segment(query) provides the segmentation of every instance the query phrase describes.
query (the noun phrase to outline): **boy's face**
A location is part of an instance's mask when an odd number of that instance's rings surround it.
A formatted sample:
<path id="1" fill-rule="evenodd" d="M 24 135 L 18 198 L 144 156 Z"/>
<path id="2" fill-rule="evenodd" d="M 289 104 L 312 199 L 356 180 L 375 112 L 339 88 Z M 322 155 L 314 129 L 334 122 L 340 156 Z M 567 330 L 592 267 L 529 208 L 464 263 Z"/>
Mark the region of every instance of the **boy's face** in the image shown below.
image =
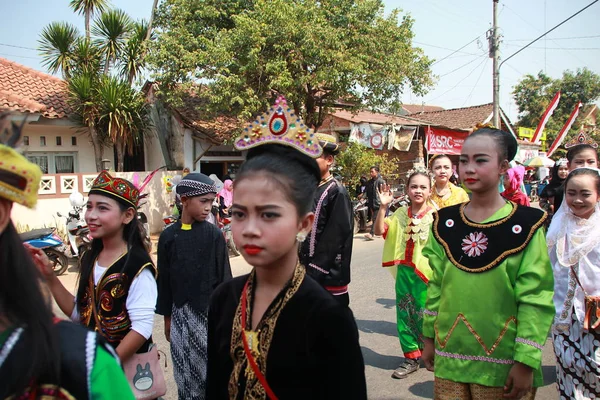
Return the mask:
<path id="1" fill-rule="evenodd" d="M 208 216 L 212 208 L 213 202 L 217 194 L 210 193 L 205 195 L 192 197 L 182 197 L 183 214 L 199 222 L 204 221 Z"/>
<path id="2" fill-rule="evenodd" d="M 587 148 L 576 154 L 572 160 L 572 161 L 568 162 L 569 171 L 579 168 L 586 167 L 594 168 L 598 168 L 598 157 L 596 151 L 592 149 Z"/>

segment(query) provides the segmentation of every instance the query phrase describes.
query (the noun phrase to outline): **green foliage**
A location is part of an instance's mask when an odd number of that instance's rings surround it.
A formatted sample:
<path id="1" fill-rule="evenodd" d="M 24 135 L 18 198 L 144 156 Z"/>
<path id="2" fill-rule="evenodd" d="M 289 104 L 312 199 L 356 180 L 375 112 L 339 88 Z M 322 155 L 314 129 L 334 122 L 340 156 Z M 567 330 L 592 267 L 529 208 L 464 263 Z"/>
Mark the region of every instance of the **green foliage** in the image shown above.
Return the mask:
<path id="1" fill-rule="evenodd" d="M 156 79 L 169 89 L 178 88 L 186 89 L 184 84 L 201 80 L 209 85 L 207 110 L 217 113 L 234 111 L 243 121 L 267 108 L 276 95 L 283 95 L 308 124 L 317 128 L 321 125 L 326 110 L 341 98 L 352 98 L 372 109 L 386 108 L 399 103 L 404 89 L 409 86 L 414 93 L 424 94 L 432 84 L 431 62 L 420 49 L 412 46 L 412 19 L 395 10 L 386 17 L 382 0 L 255 0 L 224 1 L 214 0 L 166 0 L 161 3 L 156 19 L 157 39 L 151 47 L 150 62 L 156 72 Z"/>
<path id="2" fill-rule="evenodd" d="M 562 78 L 554 79 L 539 71 L 538 76 L 526 75 L 513 89 L 513 95 L 520 114 L 518 124 L 524 127 L 535 128 L 556 92 L 561 91 L 561 97 L 558 106 L 546 126 L 550 143 L 555 139 L 556 135 L 565 123 L 576 105 L 580 100 L 584 106 L 592 104 L 600 97 L 600 76 L 584 67 L 574 72 L 568 70 L 564 72 Z M 565 142 L 578 133 L 583 120 L 581 111 L 580 115 L 573 126 Z"/>
<path id="3" fill-rule="evenodd" d="M 381 175 L 386 179 L 398 179 L 398 160 L 395 158 L 390 158 L 388 153 L 378 154 L 373 150 L 355 142 L 350 142 L 342 152 L 335 157 L 335 163 L 333 173 L 342 177 L 343 182 L 348 188 L 352 189 L 353 185 L 357 184 L 361 176 L 365 176 L 369 179 L 369 171 L 372 166 L 379 166 Z"/>

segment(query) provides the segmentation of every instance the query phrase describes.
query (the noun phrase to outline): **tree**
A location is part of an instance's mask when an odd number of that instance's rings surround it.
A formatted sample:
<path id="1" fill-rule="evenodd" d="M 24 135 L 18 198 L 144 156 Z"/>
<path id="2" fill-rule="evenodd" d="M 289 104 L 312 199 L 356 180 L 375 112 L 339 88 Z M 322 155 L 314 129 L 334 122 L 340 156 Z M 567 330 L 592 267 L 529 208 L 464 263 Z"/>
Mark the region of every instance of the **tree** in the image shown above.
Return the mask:
<path id="1" fill-rule="evenodd" d="M 350 142 L 335 158 L 334 173 L 341 176 L 344 183 L 349 189 L 353 189 L 353 185 L 357 183 L 361 176 L 368 176 L 369 171 L 372 166 L 379 166 L 381 175 L 386 179 L 390 179 L 397 178 L 398 168 L 398 160 L 395 158 L 390 158 L 388 153 L 384 153 L 379 155 L 373 150 L 355 142 Z"/>
<path id="2" fill-rule="evenodd" d="M 164 0 L 156 15 L 157 39 L 151 48 L 150 64 L 156 72 L 156 79 L 169 89 L 186 87 L 182 83 L 205 81 L 210 87 L 208 109 L 216 113 L 235 112 L 243 121 L 267 108 L 277 95 L 285 95 L 297 113 L 303 116 L 308 125 L 317 128 L 321 125 L 327 109 L 341 98 L 351 98 L 368 107 L 379 109 L 399 103 L 404 89 L 409 86 L 414 93 L 424 94 L 432 83 L 431 62 L 419 48 L 413 47 L 412 19 L 395 9 L 385 18 L 383 1 L 379 0 L 274 0 L 238 1 L 201 0 L 192 2 L 185 0 Z"/>
<path id="3" fill-rule="evenodd" d="M 84 15 L 85 19 L 85 29 L 86 37 L 89 41 L 90 37 L 90 22 L 93 15 L 97 12 L 101 13 L 108 9 L 109 4 L 107 0 L 71 0 L 69 5 L 73 10 L 73 11 Z"/>
<path id="4" fill-rule="evenodd" d="M 67 83 L 68 93 L 68 101 L 74 111 L 70 117 L 84 127 L 93 145 L 96 168 L 101 171 L 104 146 L 112 141 L 117 151 L 117 170 L 121 171 L 123 167 L 123 158 L 126 152 L 132 153 L 133 149 L 149 125 L 146 108 L 143 95 L 133 89 L 132 85 L 145 66 L 146 37 L 148 37 L 148 25 L 145 21 L 133 22 L 128 15 L 119 10 L 105 10 L 94 22 L 91 38 L 81 36 L 75 27 L 65 23 L 54 22 L 44 29 L 39 41 L 41 56 L 51 72 L 61 71 Z"/>
<path id="5" fill-rule="evenodd" d="M 513 95 L 519 111 L 519 126 L 534 128 L 538 125 L 540 119 L 556 92 L 561 91 L 561 100 L 545 128 L 548 134 L 550 143 L 554 140 L 555 136 L 565 123 L 579 101 L 585 106 L 594 103 L 600 96 L 600 76 L 584 67 L 574 72 L 568 70 L 564 72 L 562 78 L 554 79 L 540 72 L 536 76 L 526 75 L 513 89 Z M 576 121 L 565 142 L 578 133 L 583 118 L 582 113 Z"/>

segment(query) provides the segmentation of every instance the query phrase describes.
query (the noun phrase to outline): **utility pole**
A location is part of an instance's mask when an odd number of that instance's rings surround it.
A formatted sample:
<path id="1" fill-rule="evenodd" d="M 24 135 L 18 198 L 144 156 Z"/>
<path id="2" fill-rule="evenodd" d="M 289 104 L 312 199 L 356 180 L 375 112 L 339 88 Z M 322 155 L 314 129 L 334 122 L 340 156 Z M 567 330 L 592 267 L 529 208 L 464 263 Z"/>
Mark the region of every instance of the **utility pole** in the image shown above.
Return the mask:
<path id="1" fill-rule="evenodd" d="M 498 23 L 498 4 L 499 0 L 493 0 L 493 26 L 488 33 L 489 47 L 489 57 L 493 59 L 493 126 L 500 129 L 500 106 L 499 91 L 500 87 L 499 78 L 499 46 Z"/>

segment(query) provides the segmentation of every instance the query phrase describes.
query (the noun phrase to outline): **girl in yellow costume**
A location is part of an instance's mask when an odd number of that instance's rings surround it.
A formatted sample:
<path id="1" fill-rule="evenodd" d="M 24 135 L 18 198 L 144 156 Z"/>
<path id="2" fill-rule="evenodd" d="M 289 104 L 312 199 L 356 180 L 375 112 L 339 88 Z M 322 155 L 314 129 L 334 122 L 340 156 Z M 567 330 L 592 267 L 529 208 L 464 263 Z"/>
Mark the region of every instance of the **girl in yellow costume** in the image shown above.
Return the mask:
<path id="1" fill-rule="evenodd" d="M 517 141 L 511 134 L 496 129 L 482 128 L 470 135 L 466 140 L 461 151 L 459 170 L 461 179 L 473 194 L 470 202 L 441 209 L 435 214 L 430 237 L 422 253 L 428 258 L 432 273 L 428 284 L 426 305 L 423 311 L 423 333 L 425 344 L 422 358 L 426 367 L 435 373 L 434 398 L 440 400 L 469 400 L 534 399 L 536 387 L 543 384 L 541 366 L 542 352 L 554 314 L 553 299 L 553 276 L 548 256 L 543 226 L 546 216 L 541 210 L 519 206 L 501 197 L 497 185 L 517 152 Z"/>
<path id="2" fill-rule="evenodd" d="M 431 179 L 426 170 L 409 172 L 407 189 L 410 202 L 410 206 L 400 208 L 389 217 L 385 218 L 386 211 L 393 198 L 389 186 L 384 186 L 380 194 L 381 206 L 376 222 L 375 233 L 384 236 L 385 240 L 382 265 L 390 269 L 395 278 L 397 321 L 398 334 L 405 360 L 392 374 L 392 378 L 401 379 L 418 370 L 423 345 L 422 336 L 422 311 L 425 305 L 428 276 L 430 271 L 427 259 L 421 256 L 421 251 L 429 237 L 429 231 L 433 218 L 434 206 L 427 201 L 431 193 Z"/>
<path id="3" fill-rule="evenodd" d="M 439 209 L 453 205 L 463 203 L 469 201 L 469 197 L 467 193 L 464 189 L 453 184 L 449 180 L 453 173 L 451 159 L 446 155 L 435 155 L 430 161 L 430 168 L 434 176 L 435 182 L 432 192 L 431 201 L 436 205 L 436 209 Z"/>

